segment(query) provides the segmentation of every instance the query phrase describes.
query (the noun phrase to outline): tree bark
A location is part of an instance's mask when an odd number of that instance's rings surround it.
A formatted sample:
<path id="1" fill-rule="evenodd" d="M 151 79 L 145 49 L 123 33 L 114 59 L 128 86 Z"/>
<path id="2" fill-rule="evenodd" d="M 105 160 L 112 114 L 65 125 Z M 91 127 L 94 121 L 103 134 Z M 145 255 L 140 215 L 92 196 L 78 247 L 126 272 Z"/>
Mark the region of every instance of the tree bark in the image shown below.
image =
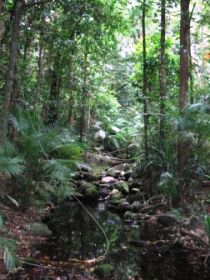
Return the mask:
<path id="1" fill-rule="evenodd" d="M 18 81 L 18 71 L 17 66 L 16 64 L 14 74 L 13 85 L 11 97 L 10 109 L 12 110 L 18 108 L 18 107 L 20 103 L 20 93 Z"/>
<path id="2" fill-rule="evenodd" d="M 5 29 L 5 24 L 3 20 L 0 20 L 0 43 L 2 41 Z M 0 0 L 0 16 L 3 16 L 3 0 Z"/>
<path id="3" fill-rule="evenodd" d="M 159 130 L 160 138 L 160 145 L 163 151 L 164 151 L 165 147 L 165 120 L 165 103 L 167 87 L 166 74 L 166 10 L 165 12 L 166 6 L 166 0 L 161 0 L 161 43 L 160 41 L 161 47 L 161 54 L 160 63 L 161 61 L 160 70 L 160 132 Z"/>
<path id="4" fill-rule="evenodd" d="M 38 102 L 41 92 L 41 87 L 43 76 L 43 62 L 44 46 L 42 36 L 42 31 L 40 35 L 39 46 L 39 52 L 37 64 L 38 64 L 37 79 L 37 84 L 34 95 L 34 107 L 35 109 Z"/>
<path id="5" fill-rule="evenodd" d="M 188 100 L 188 91 L 189 69 L 189 48 L 188 44 L 189 40 L 188 39 L 190 35 L 190 25 L 189 8 L 190 0 L 181 0 L 181 11 L 180 34 L 180 90 L 179 103 L 180 113 L 181 117 L 184 117 L 184 110 L 187 104 Z M 185 202 L 186 189 L 187 185 L 184 176 L 184 172 L 185 172 L 188 159 L 188 143 L 184 142 L 179 137 L 178 150 L 178 158 L 179 186 L 179 190 L 180 200 L 182 208 L 184 208 Z"/>
<path id="6" fill-rule="evenodd" d="M 189 68 L 189 52 L 188 39 L 190 35 L 189 11 L 189 8 L 190 0 L 181 0 L 181 12 L 180 33 L 180 97 L 179 101 L 180 111 L 181 115 L 183 115 L 183 111 L 188 101 L 188 88 Z"/>
<path id="7" fill-rule="evenodd" d="M 147 98 L 147 62 L 146 43 L 146 0 L 143 0 L 142 7 L 142 36 L 143 54 L 143 86 L 142 90 L 143 100 L 143 105 L 144 123 L 144 142 L 145 156 L 145 160 L 148 160 L 148 117 Z"/>
<path id="8" fill-rule="evenodd" d="M 56 123 L 58 119 L 58 108 L 59 102 L 60 84 L 60 77 L 59 72 L 58 74 L 59 69 L 55 67 L 56 68 L 50 71 L 51 80 L 50 91 L 50 97 L 48 109 L 47 125 L 50 126 L 54 126 Z"/>
<path id="9" fill-rule="evenodd" d="M 194 89 L 193 72 L 193 64 L 192 59 L 191 42 L 191 35 L 189 31 L 188 37 L 189 35 L 188 40 L 189 56 L 189 73 L 190 89 L 190 103 L 193 104 L 194 102 Z M 192 10 L 189 20 L 189 29 L 190 27 L 190 26 L 193 14 L 196 4 L 194 4 Z"/>
<path id="10" fill-rule="evenodd" d="M 73 93 L 74 83 L 74 77 L 73 62 L 73 58 L 71 57 L 69 64 L 68 82 L 69 101 L 68 119 L 69 126 L 70 128 L 74 126 L 74 97 Z"/>
<path id="11" fill-rule="evenodd" d="M 11 98 L 13 87 L 13 82 L 15 74 L 15 68 L 17 63 L 18 57 L 18 46 L 19 40 L 20 26 L 21 12 L 23 4 L 24 3 L 20 0 L 16 0 L 14 4 L 14 8 L 12 12 L 11 13 L 11 36 L 10 53 L 10 57 L 7 70 L 7 76 L 4 87 L 3 92 L 3 96 L 1 96 L 1 103 L 0 124 L 0 146 L 3 146 L 6 142 L 7 133 L 8 127 L 7 129 L 7 124 L 9 113 L 10 100 Z"/>
<path id="12" fill-rule="evenodd" d="M 88 54 L 87 49 L 86 49 L 84 57 L 84 75 L 83 80 L 82 97 L 82 105 L 81 116 L 80 133 L 80 141 L 83 143 L 86 130 L 86 118 L 87 100 L 87 94 L 88 96 L 87 87 L 87 80 L 88 76 L 87 65 L 87 58 Z"/>

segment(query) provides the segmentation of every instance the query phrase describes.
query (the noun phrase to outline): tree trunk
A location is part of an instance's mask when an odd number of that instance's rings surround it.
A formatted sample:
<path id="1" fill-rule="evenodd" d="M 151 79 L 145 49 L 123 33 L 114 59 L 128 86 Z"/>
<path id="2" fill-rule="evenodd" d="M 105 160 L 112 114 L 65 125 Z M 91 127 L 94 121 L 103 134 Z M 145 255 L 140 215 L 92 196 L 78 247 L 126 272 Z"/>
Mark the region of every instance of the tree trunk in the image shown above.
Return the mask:
<path id="1" fill-rule="evenodd" d="M 40 35 L 39 48 L 39 52 L 37 64 L 38 64 L 37 80 L 37 84 L 34 95 L 34 107 L 35 109 L 38 102 L 41 92 L 41 87 L 43 76 L 43 57 L 44 49 L 42 35 L 42 31 Z"/>
<path id="2" fill-rule="evenodd" d="M 184 118 L 184 110 L 187 104 L 188 100 L 188 90 L 189 68 L 189 52 L 188 39 L 190 35 L 189 6 L 191 0 L 181 0 L 181 11 L 180 34 L 180 97 L 179 101 L 180 115 Z M 183 209 L 185 203 L 186 187 L 186 181 L 184 177 L 184 173 L 186 169 L 188 158 L 188 144 L 181 139 L 179 139 L 178 148 L 178 161 L 179 167 L 178 165 L 179 177 L 179 189 L 180 201 Z"/>
<path id="3" fill-rule="evenodd" d="M 19 41 L 20 25 L 21 13 L 22 5 L 22 1 L 17 0 L 14 5 L 14 9 L 11 13 L 11 36 L 10 53 L 10 57 L 8 65 L 7 73 L 7 77 L 5 83 L 3 91 L 3 95 L 1 98 L 1 103 L 0 124 L 0 146 L 2 146 L 6 143 L 7 131 L 8 130 L 7 125 L 8 118 L 9 112 L 10 101 L 12 93 L 13 87 L 13 82 L 15 74 L 15 68 L 17 63 L 18 55 L 18 45 Z"/>
<path id="4" fill-rule="evenodd" d="M 18 108 L 18 107 L 20 103 L 20 93 L 18 81 L 18 71 L 17 66 L 16 64 L 14 74 L 13 85 L 11 97 L 10 109 L 12 110 L 13 109 Z"/>
<path id="5" fill-rule="evenodd" d="M 192 72 L 193 70 L 192 56 L 191 49 L 191 39 L 190 36 L 188 40 L 189 50 L 189 73 L 190 89 L 190 103 L 193 104 L 194 102 L 194 89 L 193 74 Z"/>
<path id="6" fill-rule="evenodd" d="M 47 125 L 50 126 L 54 126 L 58 119 L 58 109 L 59 101 L 60 83 L 60 78 L 56 68 L 52 70 L 50 76 L 51 76 L 50 95 L 49 103 L 48 108 Z"/>
<path id="7" fill-rule="evenodd" d="M 181 0 L 181 13 L 180 34 L 180 101 L 179 99 L 180 110 L 181 116 L 183 113 L 183 111 L 188 101 L 188 87 L 189 67 L 189 52 L 188 39 L 190 35 L 189 14 L 189 6 L 190 0 Z"/>
<path id="8" fill-rule="evenodd" d="M 142 7 L 142 35 L 143 53 L 143 86 L 142 90 L 143 100 L 143 105 L 144 123 L 144 140 L 145 156 L 145 160 L 148 160 L 148 118 L 147 99 L 147 59 L 146 54 L 147 56 L 146 49 L 146 6 L 146 0 L 143 0 Z"/>
<path id="9" fill-rule="evenodd" d="M 81 117 L 80 134 L 80 141 L 83 142 L 84 140 L 85 133 L 86 129 L 86 118 L 87 100 L 87 74 L 88 76 L 87 67 L 87 50 L 85 51 L 84 64 L 84 76 L 83 80 L 82 97 L 82 104 Z"/>
<path id="10" fill-rule="evenodd" d="M 69 63 L 69 67 L 68 82 L 69 101 L 68 119 L 69 126 L 70 128 L 73 127 L 74 123 L 74 98 L 73 93 L 74 81 L 74 77 L 73 64 L 72 57 Z"/>
<path id="11" fill-rule="evenodd" d="M 3 20 L 0 20 L 0 43 L 2 41 L 5 29 L 5 24 Z M 0 16 L 4 15 L 3 14 L 3 0 L 0 0 Z"/>
<path id="12" fill-rule="evenodd" d="M 160 132 L 159 130 L 160 136 L 160 145 L 163 151 L 164 151 L 165 147 L 165 104 L 167 85 L 166 80 L 166 31 L 166 14 L 165 12 L 166 0 L 161 0 L 161 43 L 160 41 L 161 47 L 161 52 L 160 79 Z"/>
<path id="13" fill-rule="evenodd" d="M 192 59 L 191 42 L 191 35 L 189 31 L 188 37 L 189 35 L 188 40 L 189 56 L 189 73 L 190 89 L 190 103 L 193 104 L 194 102 L 194 90 L 193 73 L 193 64 Z M 189 29 L 190 27 L 190 26 L 193 14 L 196 4 L 194 4 L 193 7 L 189 20 Z"/>

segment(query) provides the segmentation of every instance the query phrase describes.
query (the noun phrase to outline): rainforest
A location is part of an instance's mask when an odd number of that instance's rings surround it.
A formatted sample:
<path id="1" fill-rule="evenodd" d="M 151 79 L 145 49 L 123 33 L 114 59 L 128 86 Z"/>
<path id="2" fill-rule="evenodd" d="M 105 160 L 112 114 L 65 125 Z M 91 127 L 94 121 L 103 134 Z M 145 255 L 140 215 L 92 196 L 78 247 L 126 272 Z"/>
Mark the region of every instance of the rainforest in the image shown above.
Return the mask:
<path id="1" fill-rule="evenodd" d="M 0 280 L 66 280 L 70 279 L 85 280 L 205 280 L 210 279 L 210 36 L 210 0 L 0 0 Z"/>

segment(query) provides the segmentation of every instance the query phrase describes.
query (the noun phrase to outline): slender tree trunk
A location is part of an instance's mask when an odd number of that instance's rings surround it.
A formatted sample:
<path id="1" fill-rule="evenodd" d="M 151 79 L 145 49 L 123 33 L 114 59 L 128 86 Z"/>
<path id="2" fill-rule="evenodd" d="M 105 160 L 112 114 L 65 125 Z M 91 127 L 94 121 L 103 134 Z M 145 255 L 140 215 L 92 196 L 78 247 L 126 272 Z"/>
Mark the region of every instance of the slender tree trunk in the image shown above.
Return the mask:
<path id="1" fill-rule="evenodd" d="M 38 66 L 37 79 L 37 84 L 34 95 L 34 107 L 35 109 L 38 102 L 39 98 L 41 94 L 41 87 L 43 76 L 43 61 L 44 47 L 43 43 L 42 34 L 40 34 L 39 49 L 38 61 L 37 62 Z"/>
<path id="2" fill-rule="evenodd" d="M 17 64 L 15 67 L 14 75 L 13 84 L 13 88 L 12 90 L 10 108 L 13 109 L 17 108 L 20 103 L 20 94 L 18 80 L 18 73 Z"/>
<path id="3" fill-rule="evenodd" d="M 188 100 L 188 90 L 189 68 L 189 52 L 188 39 L 190 35 L 189 8 L 190 0 L 181 0 L 181 11 L 180 34 L 180 96 L 179 101 L 180 115 L 184 118 L 184 110 L 187 104 Z M 181 205 L 183 208 L 185 203 L 186 187 L 186 181 L 184 177 L 184 172 L 185 172 L 188 159 L 188 143 L 182 141 L 182 139 L 179 139 L 178 148 L 178 164 L 179 164 L 178 168 L 179 174 L 179 191 L 180 197 Z"/>
<path id="4" fill-rule="evenodd" d="M 0 43 L 2 41 L 5 29 L 5 24 L 3 20 L 0 20 Z M 0 16 L 4 15 L 3 14 L 3 0 L 0 0 Z"/>
<path id="5" fill-rule="evenodd" d="M 90 104 L 91 93 L 89 92 L 87 92 L 86 101 L 85 117 L 84 126 L 84 131 L 86 138 L 88 138 L 90 130 L 91 113 L 91 109 Z"/>
<path id="6" fill-rule="evenodd" d="M 188 101 L 188 87 L 189 67 L 189 52 L 188 39 L 190 34 L 189 17 L 189 8 L 190 0 L 181 0 L 181 13 L 180 34 L 180 100 L 179 98 L 180 113 L 183 114 L 183 111 Z"/>
<path id="7" fill-rule="evenodd" d="M 69 125 L 71 128 L 74 124 L 74 98 L 73 93 L 74 81 L 73 64 L 72 57 L 69 63 L 68 85 L 69 99 L 69 104 L 68 121 Z"/>
<path id="8" fill-rule="evenodd" d="M 88 53 L 86 49 L 85 53 L 84 62 L 84 76 L 82 92 L 82 105 L 81 118 L 80 135 L 80 141 L 83 142 L 84 140 L 85 133 L 86 127 L 85 127 L 86 122 L 85 117 L 86 119 L 87 100 L 87 74 L 88 76 L 87 67 L 87 55 Z"/>
<path id="9" fill-rule="evenodd" d="M 193 66 L 192 59 L 191 44 L 191 40 L 190 36 L 188 40 L 189 50 L 189 73 L 190 89 L 190 103 L 193 104 L 194 102 L 194 88 L 193 73 Z"/>
<path id="10" fill-rule="evenodd" d="M 189 56 L 189 73 L 190 89 L 190 103 L 193 104 L 194 102 L 194 89 L 193 72 L 193 67 L 192 58 L 191 41 L 191 35 L 189 31 L 188 37 L 189 35 L 188 40 Z M 191 22 L 193 15 L 193 14 L 196 4 L 194 4 L 192 10 L 189 20 L 189 29 L 190 27 Z"/>
<path id="11" fill-rule="evenodd" d="M 60 78 L 56 68 L 55 66 L 55 69 L 51 70 L 51 75 L 50 73 L 51 79 L 50 77 L 51 82 L 50 87 L 50 97 L 48 109 L 47 124 L 47 125 L 52 126 L 57 122 L 58 118 L 58 109 L 59 101 L 60 83 Z"/>
<path id="12" fill-rule="evenodd" d="M 22 5 L 22 1 L 16 0 L 14 6 L 14 10 L 12 11 L 11 18 L 11 35 L 10 56 L 7 72 L 7 77 L 5 83 L 5 85 L 3 91 L 3 95 L 1 98 L 0 122 L 0 146 L 2 146 L 6 143 L 7 131 L 7 124 L 9 112 L 10 101 L 12 93 L 13 87 L 13 83 L 15 72 L 15 68 L 17 63 L 18 55 L 18 45 L 19 41 L 20 25 L 21 13 Z"/>
<path id="13" fill-rule="evenodd" d="M 146 43 L 146 0 L 143 0 L 142 7 L 142 35 L 143 53 L 143 86 L 142 90 L 143 100 L 143 104 L 144 122 L 144 140 L 145 156 L 145 160 L 149 159 L 148 158 L 148 118 L 147 99 L 147 62 Z"/>
<path id="14" fill-rule="evenodd" d="M 159 130 L 160 136 L 160 144 L 163 151 L 165 150 L 165 103 L 167 87 L 166 76 L 166 11 L 165 13 L 166 5 L 166 0 L 161 0 L 161 43 L 160 41 L 161 47 L 161 56 L 160 75 L 160 132 Z"/>
<path id="15" fill-rule="evenodd" d="M 25 64 L 26 62 L 26 60 L 28 55 L 28 51 L 30 48 L 30 44 L 31 46 L 32 39 L 29 34 L 27 30 L 29 29 L 31 24 L 32 18 L 28 19 L 27 20 L 26 25 L 25 29 L 26 27 L 25 41 L 24 45 L 24 49 L 23 60 Z"/>

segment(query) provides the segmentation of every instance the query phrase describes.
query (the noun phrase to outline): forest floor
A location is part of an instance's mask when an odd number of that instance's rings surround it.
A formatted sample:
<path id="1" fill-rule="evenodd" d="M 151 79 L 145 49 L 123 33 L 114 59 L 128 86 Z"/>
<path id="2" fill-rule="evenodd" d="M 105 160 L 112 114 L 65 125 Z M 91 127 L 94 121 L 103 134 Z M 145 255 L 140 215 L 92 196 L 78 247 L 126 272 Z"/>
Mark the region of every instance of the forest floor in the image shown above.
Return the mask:
<path id="1" fill-rule="evenodd" d="M 46 279 L 62 280 L 67 278 L 60 276 L 63 274 L 68 275 L 69 279 L 82 280 L 84 279 L 89 280 L 93 280 L 94 278 L 88 274 L 89 263 L 84 263 L 70 262 L 62 262 L 50 261 L 48 256 L 41 256 L 32 244 L 42 244 L 46 241 L 47 237 L 35 234 L 28 225 L 41 222 L 41 215 L 34 209 L 30 209 L 25 213 L 19 210 L 10 208 L 2 204 L 0 206 L 1 211 L 5 214 L 7 221 L 4 229 L 0 233 L 2 237 L 16 241 L 16 248 L 15 253 L 21 266 L 20 268 L 16 269 L 11 273 L 6 272 L 4 261 L 3 251 L 0 252 L 0 280 L 9 279 L 15 280 L 22 279 L 26 280 L 31 279 L 35 280 Z M 85 277 L 83 275 L 86 270 Z"/>

